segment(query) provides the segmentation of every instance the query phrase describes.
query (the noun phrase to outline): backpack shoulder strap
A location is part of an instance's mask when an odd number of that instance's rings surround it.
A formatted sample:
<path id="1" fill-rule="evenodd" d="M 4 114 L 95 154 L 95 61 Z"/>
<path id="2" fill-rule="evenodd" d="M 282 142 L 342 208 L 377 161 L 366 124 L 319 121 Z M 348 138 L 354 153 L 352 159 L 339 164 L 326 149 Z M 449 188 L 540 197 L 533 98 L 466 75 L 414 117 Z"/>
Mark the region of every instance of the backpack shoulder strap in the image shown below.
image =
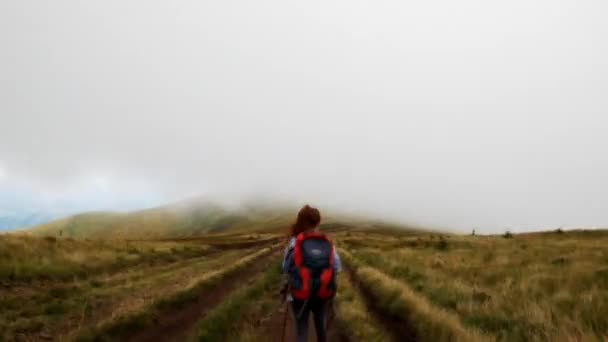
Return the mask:
<path id="1" fill-rule="evenodd" d="M 302 264 L 302 260 L 303 256 L 302 255 L 301 248 L 302 242 L 306 239 L 306 235 L 304 233 L 300 233 L 296 238 L 295 245 L 293 249 L 294 262 L 296 266 L 300 267 Z"/>

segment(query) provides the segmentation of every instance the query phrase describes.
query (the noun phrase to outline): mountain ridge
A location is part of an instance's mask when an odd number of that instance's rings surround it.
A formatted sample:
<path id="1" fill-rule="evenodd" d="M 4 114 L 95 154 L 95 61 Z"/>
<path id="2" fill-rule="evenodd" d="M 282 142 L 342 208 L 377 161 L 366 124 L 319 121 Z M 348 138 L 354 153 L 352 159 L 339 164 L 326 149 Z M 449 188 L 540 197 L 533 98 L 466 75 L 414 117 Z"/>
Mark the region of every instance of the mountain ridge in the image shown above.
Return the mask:
<path id="1" fill-rule="evenodd" d="M 278 230 L 280 226 L 287 226 L 291 218 L 284 212 L 267 212 L 265 216 L 258 212 L 247 212 L 240 210 L 229 210 L 216 206 L 206 205 L 189 207 L 167 206 L 147 209 L 124 213 L 118 212 L 85 212 L 29 228 L 21 231 L 34 235 L 57 236 L 77 238 L 150 238 L 188 237 L 215 232 L 257 230 Z"/>
<path id="2" fill-rule="evenodd" d="M 30 235 L 81 238 L 145 239 L 184 238 L 214 233 L 245 233 L 249 232 L 270 233 L 278 233 L 286 230 L 296 217 L 297 207 L 273 205 L 266 203 L 256 205 L 251 203 L 235 207 L 228 207 L 209 201 L 194 200 L 130 212 L 94 211 L 77 214 L 19 231 Z M 419 228 L 367 219 L 350 215 L 336 215 L 331 213 L 323 215 L 323 224 L 327 227 L 375 227 L 381 229 L 420 230 Z"/>

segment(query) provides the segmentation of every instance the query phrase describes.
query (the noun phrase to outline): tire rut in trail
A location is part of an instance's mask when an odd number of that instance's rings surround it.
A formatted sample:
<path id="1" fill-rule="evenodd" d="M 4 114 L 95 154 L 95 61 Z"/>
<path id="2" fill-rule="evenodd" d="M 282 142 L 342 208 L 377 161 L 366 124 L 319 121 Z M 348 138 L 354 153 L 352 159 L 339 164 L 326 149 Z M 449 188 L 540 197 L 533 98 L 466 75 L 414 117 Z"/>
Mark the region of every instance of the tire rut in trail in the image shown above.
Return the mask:
<path id="1" fill-rule="evenodd" d="M 355 288 L 361 295 L 368 311 L 386 330 L 393 338 L 394 341 L 405 342 L 403 341 L 413 342 L 417 342 L 415 331 L 410 324 L 395 316 L 388 314 L 378 305 L 377 301 L 367 288 L 361 284 L 353 272 L 351 268 L 345 265 L 344 269 L 351 282 Z"/>
<path id="2" fill-rule="evenodd" d="M 251 266 L 240 271 L 235 272 L 224 277 L 219 284 L 212 289 L 198 294 L 197 298 L 186 306 L 178 309 L 165 312 L 156 320 L 155 325 L 130 336 L 124 336 L 119 340 L 133 342 L 146 342 L 183 341 L 187 340 L 198 321 L 206 316 L 208 312 L 223 301 L 226 297 L 239 288 L 255 280 L 255 277 L 263 270 L 269 267 L 278 258 L 275 252 L 263 257 L 260 261 Z"/>

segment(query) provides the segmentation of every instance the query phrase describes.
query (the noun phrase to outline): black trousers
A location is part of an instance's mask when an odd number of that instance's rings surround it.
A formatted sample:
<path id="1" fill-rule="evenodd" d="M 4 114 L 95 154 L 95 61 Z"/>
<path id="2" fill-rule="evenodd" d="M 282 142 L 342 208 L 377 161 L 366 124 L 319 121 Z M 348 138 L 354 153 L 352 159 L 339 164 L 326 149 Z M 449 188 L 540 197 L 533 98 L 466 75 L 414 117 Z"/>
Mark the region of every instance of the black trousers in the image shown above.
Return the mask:
<path id="1" fill-rule="evenodd" d="M 312 298 L 307 301 L 302 301 L 294 299 L 291 303 L 291 310 L 294 323 L 295 321 L 296 337 L 296 342 L 307 342 L 309 316 L 312 311 L 317 338 L 317 342 L 326 342 L 327 338 L 326 334 L 327 322 L 327 314 L 329 305 L 329 301 L 316 298 Z"/>

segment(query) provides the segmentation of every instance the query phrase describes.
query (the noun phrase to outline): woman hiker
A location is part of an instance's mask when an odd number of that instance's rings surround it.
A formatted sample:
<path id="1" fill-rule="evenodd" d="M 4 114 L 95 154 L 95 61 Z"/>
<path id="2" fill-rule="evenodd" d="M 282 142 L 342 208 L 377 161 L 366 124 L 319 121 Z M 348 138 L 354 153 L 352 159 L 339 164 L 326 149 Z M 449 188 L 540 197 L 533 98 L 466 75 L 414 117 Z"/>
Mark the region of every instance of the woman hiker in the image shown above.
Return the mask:
<path id="1" fill-rule="evenodd" d="M 333 245 L 324 234 L 319 233 L 319 226 L 322 218 L 318 209 L 306 205 L 298 213 L 296 222 L 290 228 L 288 244 L 285 251 L 282 266 L 283 273 L 287 274 L 288 282 L 287 299 L 295 326 L 297 342 L 307 342 L 309 315 L 312 311 L 318 342 L 326 342 L 327 314 L 333 298 L 337 290 L 336 279 L 336 274 L 341 271 L 341 262 L 338 254 Z"/>

